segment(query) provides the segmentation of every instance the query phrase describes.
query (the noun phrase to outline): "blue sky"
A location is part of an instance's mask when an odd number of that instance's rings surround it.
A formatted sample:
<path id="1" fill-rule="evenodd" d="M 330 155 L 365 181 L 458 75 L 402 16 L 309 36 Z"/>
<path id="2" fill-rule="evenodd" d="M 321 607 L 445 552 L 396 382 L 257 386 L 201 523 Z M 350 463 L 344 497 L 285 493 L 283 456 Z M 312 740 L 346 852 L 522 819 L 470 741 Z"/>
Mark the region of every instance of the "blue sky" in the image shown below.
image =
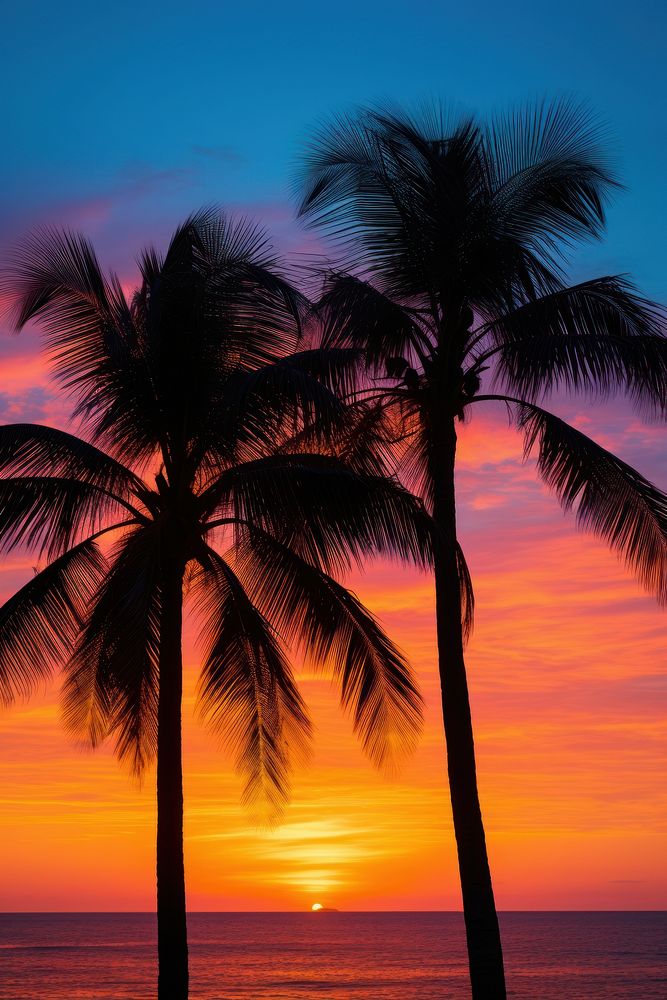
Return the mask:
<path id="1" fill-rule="evenodd" d="M 580 272 L 630 270 L 648 295 L 667 300 L 662 236 L 667 222 L 663 192 L 667 123 L 663 110 L 667 79 L 664 56 L 667 21 L 663 4 L 643 0 L 633 5 L 597 2 L 462 4 L 412 2 L 250 3 L 121 3 L 107 7 L 78 3 L 22 3 L 6 14 L 0 46 L 0 71 L 5 77 L 5 150 L 0 167 L 0 202 L 6 240 L 36 222 L 63 222 L 88 231 L 109 263 L 127 271 L 139 244 L 165 238 L 181 216 L 204 202 L 217 201 L 243 207 L 262 218 L 285 246 L 295 242 L 289 218 L 288 190 L 291 167 L 312 125 L 326 115 L 359 102 L 388 97 L 408 103 L 433 96 L 483 113 L 537 97 L 566 94 L 587 100 L 612 127 L 614 153 L 628 190 L 616 199 L 606 244 L 583 251 L 574 268 Z"/>

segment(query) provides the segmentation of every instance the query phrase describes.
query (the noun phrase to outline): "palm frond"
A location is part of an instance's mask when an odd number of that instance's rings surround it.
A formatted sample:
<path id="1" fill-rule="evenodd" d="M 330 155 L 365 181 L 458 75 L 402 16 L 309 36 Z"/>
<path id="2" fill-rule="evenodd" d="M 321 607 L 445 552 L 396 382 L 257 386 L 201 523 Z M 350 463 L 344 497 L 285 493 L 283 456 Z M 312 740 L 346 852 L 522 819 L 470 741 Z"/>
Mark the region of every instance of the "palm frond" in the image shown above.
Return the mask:
<path id="1" fill-rule="evenodd" d="M 400 276 L 401 268 L 395 265 L 397 256 L 405 263 L 406 242 L 412 242 L 413 269 L 423 262 L 423 254 L 416 259 L 414 240 L 403 232 L 403 215 L 392 183 L 396 173 L 386 161 L 387 153 L 383 146 L 373 114 L 366 108 L 356 114 L 334 118 L 316 136 L 305 156 L 301 176 L 302 195 L 298 212 L 312 224 L 324 230 L 345 253 L 348 269 L 354 269 L 356 265 L 370 269 L 375 276 L 390 280 L 390 276 Z"/>
<path id="2" fill-rule="evenodd" d="M 3 284 L 16 297 L 15 310 L 15 322 L 18 330 L 30 321 L 42 318 L 51 334 L 58 336 L 63 326 L 69 327 L 72 335 L 84 343 L 91 337 L 98 337 L 101 326 L 110 320 L 113 307 L 111 289 L 103 275 L 93 247 L 84 237 L 70 231 L 44 228 L 30 234 L 16 246 L 8 261 Z"/>
<path id="3" fill-rule="evenodd" d="M 152 287 L 159 278 L 164 266 L 164 256 L 153 247 L 150 246 L 143 249 L 140 253 L 137 261 L 142 278 L 145 286 Z"/>
<path id="4" fill-rule="evenodd" d="M 344 407 L 337 394 L 325 384 L 324 375 L 328 374 L 326 360 L 321 357 L 323 352 L 312 351 L 288 356 L 251 371 L 238 371 L 227 379 L 219 406 L 201 437 L 202 450 L 206 449 L 212 457 L 219 456 L 220 466 L 225 467 L 233 460 L 242 461 L 262 457 L 274 451 L 280 442 L 295 436 L 306 429 L 316 428 L 324 440 L 344 418 Z"/>
<path id="5" fill-rule="evenodd" d="M 585 105 L 561 99 L 522 108 L 513 113 L 498 116 L 485 131 L 484 141 L 491 196 L 489 211 L 495 230 L 547 256 L 548 261 L 563 242 L 599 236 L 605 224 L 604 202 L 616 184 L 602 149 L 603 128 Z"/>
<path id="6" fill-rule="evenodd" d="M 156 528 L 140 528 L 129 532 L 117 543 L 110 557 L 110 570 L 93 597 L 74 652 L 66 668 L 66 677 L 63 689 L 63 716 L 67 730 L 96 746 L 109 735 L 114 737 L 116 755 L 138 776 L 155 756 L 157 741 L 157 706 L 159 682 L 160 589 L 159 582 L 159 536 Z"/>
<path id="7" fill-rule="evenodd" d="M 401 434 L 401 429 L 394 418 L 392 408 L 377 401 L 362 398 L 344 406 L 340 419 L 333 424 L 316 422 L 289 438 L 274 451 L 280 454 L 288 455 L 303 454 L 314 454 L 335 457 L 356 474 L 391 477 L 396 469 L 394 447 Z"/>
<path id="8" fill-rule="evenodd" d="M 622 389 L 640 406 L 658 411 L 667 407 L 667 337 L 664 331 L 664 318 L 656 306 L 637 295 L 630 283 L 617 275 L 590 280 L 569 288 L 563 288 L 535 301 L 527 303 L 489 324 L 489 332 L 498 345 L 496 352 L 498 380 L 510 393 L 536 400 L 546 393 L 561 388 L 605 396 Z"/>
<path id="9" fill-rule="evenodd" d="M 259 530 L 248 529 L 241 533 L 241 542 L 236 551 L 241 576 L 254 600 L 294 648 L 301 650 L 315 667 L 332 673 L 340 688 L 342 705 L 351 712 L 355 731 L 371 761 L 378 767 L 391 771 L 401 757 L 415 748 L 422 724 L 422 703 L 413 675 L 403 655 L 386 635 L 376 620 L 352 593 L 319 568 L 311 565 L 282 542 Z"/>
<path id="10" fill-rule="evenodd" d="M 334 455 L 347 467 L 359 474 L 390 479 L 395 470 L 395 445 L 402 432 L 395 419 L 392 409 L 380 402 L 362 400 L 347 405 L 345 419 L 340 428 L 328 435 L 328 440 L 322 441 L 317 450 L 321 453 Z"/>
<path id="11" fill-rule="evenodd" d="M 526 432 L 525 445 L 527 455 L 536 445 L 538 470 L 549 487 L 554 490 L 565 511 L 574 508 L 579 525 L 603 538 L 631 567 L 643 585 L 657 596 L 661 603 L 667 603 L 667 496 L 631 467 L 556 416 L 534 405 L 523 402 L 514 406 L 518 424 Z"/>
<path id="12" fill-rule="evenodd" d="M 59 429 L 37 424 L 11 424 L 0 426 L 0 475 L 12 477 L 47 476 L 74 480 L 100 487 L 103 491 L 128 499 L 134 490 L 143 488 L 143 484 L 132 471 L 93 445 L 80 438 Z"/>
<path id="13" fill-rule="evenodd" d="M 202 640 L 205 646 L 205 657 L 199 689 L 200 706 L 203 715 L 235 753 L 237 769 L 245 778 L 244 801 L 251 804 L 261 800 L 270 808 L 271 818 L 276 818 L 285 806 L 289 795 L 289 780 L 294 761 L 307 752 L 311 728 L 305 707 L 294 682 L 290 666 L 272 629 L 249 598 L 235 573 L 221 557 L 210 549 L 198 581 L 204 621 Z"/>
<path id="14" fill-rule="evenodd" d="M 8 552 L 21 545 L 50 559 L 62 554 L 80 539 L 81 534 L 91 534 L 100 529 L 111 516 L 125 513 L 124 505 L 98 486 L 70 478 L 39 476 L 0 478 L 0 551 Z"/>
<path id="15" fill-rule="evenodd" d="M 15 301 L 15 319 L 17 330 L 35 320 L 44 333 L 49 357 L 56 377 L 77 400 L 75 415 L 88 419 L 93 433 L 107 445 L 121 451 L 127 446 L 135 459 L 142 459 L 155 445 L 155 400 L 131 309 L 116 276 L 104 277 L 92 246 L 83 236 L 65 230 L 43 229 L 29 235 L 13 249 L 4 267 L 0 287 Z"/>
<path id="16" fill-rule="evenodd" d="M 355 198 L 361 180 L 368 169 L 373 167 L 376 155 L 375 142 L 367 112 L 362 110 L 356 114 L 341 114 L 333 116 L 316 131 L 305 149 L 296 181 L 295 189 L 298 199 L 298 214 L 311 220 L 314 224 L 337 227 L 337 211 Z"/>
<path id="17" fill-rule="evenodd" d="M 68 551 L 39 572 L 0 607 L 0 702 L 8 706 L 16 697 L 27 697 L 41 681 L 49 678 L 53 670 L 70 655 L 78 631 L 98 585 L 106 570 L 106 562 L 94 541 L 86 540 Z"/>
<path id="18" fill-rule="evenodd" d="M 215 334 L 219 344 L 249 368 L 255 368 L 268 359 L 294 349 L 299 339 L 303 323 L 311 310 L 308 301 L 288 279 L 264 229 L 248 219 L 234 217 L 215 207 L 200 210 L 181 225 L 173 238 L 165 259 L 162 277 L 180 277 L 181 289 L 175 281 L 174 286 L 181 295 L 184 268 L 196 280 L 203 294 L 202 309 L 197 318 L 200 325 L 199 333 Z"/>
<path id="19" fill-rule="evenodd" d="M 430 353 L 432 348 L 424 331 L 405 309 L 367 282 L 348 274 L 329 273 L 325 278 L 324 290 L 316 308 L 323 321 L 323 342 L 325 347 L 351 347 L 364 352 L 367 367 L 372 373 L 385 375 L 384 365 L 391 356 L 405 356 L 411 359 L 415 357 L 415 350 Z"/>
<path id="20" fill-rule="evenodd" d="M 398 478 L 412 493 L 423 501 L 428 511 L 432 511 L 434 499 L 433 490 L 433 481 L 430 469 L 430 455 L 432 447 L 428 432 L 424 425 L 421 412 L 417 404 L 407 405 L 400 398 L 392 401 L 392 408 L 396 413 L 395 420 L 402 420 L 403 432 L 402 438 L 396 445 L 396 466 Z"/>
<path id="21" fill-rule="evenodd" d="M 470 640 L 474 626 L 474 616 L 475 598 L 471 575 L 461 545 L 457 543 L 456 555 L 460 589 L 461 613 L 462 632 L 464 645 Z"/>
<path id="22" fill-rule="evenodd" d="M 211 511 L 218 509 L 246 522 L 263 528 L 278 538 L 285 539 L 309 561 L 328 570 L 345 571 L 352 561 L 359 561 L 371 552 L 395 558 L 403 558 L 422 566 L 430 562 L 432 555 L 432 523 L 422 506 L 397 481 L 357 472 L 333 456 L 297 454 L 285 454 L 241 464 L 223 473 L 209 492 Z"/>
<path id="23" fill-rule="evenodd" d="M 350 395 L 357 387 L 359 374 L 364 364 L 363 351 L 357 348 L 346 348 L 327 346 L 319 346 L 291 354 L 284 358 L 281 363 L 309 375 L 338 396 L 343 397 Z"/>

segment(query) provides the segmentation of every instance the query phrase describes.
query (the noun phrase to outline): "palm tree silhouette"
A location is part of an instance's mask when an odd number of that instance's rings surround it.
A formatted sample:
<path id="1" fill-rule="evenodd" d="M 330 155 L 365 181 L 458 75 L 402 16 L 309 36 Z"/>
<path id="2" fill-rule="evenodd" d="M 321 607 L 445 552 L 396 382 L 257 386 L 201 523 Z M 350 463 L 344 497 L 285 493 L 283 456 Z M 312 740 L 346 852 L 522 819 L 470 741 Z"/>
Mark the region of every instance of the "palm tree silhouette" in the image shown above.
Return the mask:
<path id="1" fill-rule="evenodd" d="M 49 563 L 0 609 L 0 694 L 7 703 L 65 663 L 64 715 L 67 726 L 96 745 L 110 734 L 118 756 L 138 774 L 157 757 L 157 882 L 159 998 L 186 998 L 188 978 L 184 869 L 181 726 L 183 590 L 198 601 L 204 651 L 199 697 L 203 714 L 233 748 L 249 801 L 263 795 L 274 813 L 285 803 L 292 760 L 307 748 L 310 726 L 282 641 L 334 673 L 365 750 L 380 767 L 414 744 L 421 723 L 421 702 L 407 663 L 363 606 L 334 577 L 370 550 L 424 561 L 431 521 L 403 487 L 368 470 L 361 450 L 349 459 L 290 451 L 289 439 L 315 421 L 333 431 L 344 408 L 313 374 L 323 363 L 321 352 L 304 350 L 289 362 L 280 357 L 298 343 L 303 300 L 282 274 L 260 230 L 207 209 L 187 220 L 176 232 L 164 259 L 150 249 L 140 259 L 142 286 L 129 303 L 116 277 L 104 278 L 91 245 L 75 234 L 49 230 L 28 238 L 15 254 L 6 281 L 17 297 L 17 327 L 38 320 L 57 379 L 73 395 L 86 438 L 41 425 L 18 424 L 0 427 L 0 545 L 5 552 L 22 545 L 41 554 Z"/>
<path id="2" fill-rule="evenodd" d="M 449 780 L 461 880 L 473 997 L 496 1000 L 505 996 L 502 952 L 478 792 L 463 646 L 472 625 L 473 593 L 465 560 L 457 539 L 455 496 L 456 425 L 483 401 L 502 400 L 525 437 L 526 451 L 536 448 L 538 471 L 566 509 L 576 508 L 579 523 L 607 540 L 662 600 L 667 598 L 667 498 L 641 475 L 540 405 L 544 395 L 561 388 L 604 396 L 621 388 L 642 406 L 664 411 L 667 394 L 667 347 L 658 310 L 637 295 L 625 277 L 605 276 L 569 286 L 564 270 L 569 248 L 580 239 L 600 236 L 605 224 L 604 202 L 613 182 L 601 151 L 599 131 L 585 109 L 561 102 L 524 110 L 486 125 L 473 120 L 449 120 L 442 108 L 427 109 L 416 118 L 394 108 L 363 109 L 325 125 L 311 141 L 299 178 L 300 214 L 333 239 L 339 262 L 327 275 L 320 305 L 324 344 L 338 350 L 338 366 L 361 364 L 366 374 L 357 399 L 371 400 L 400 431 L 403 473 L 432 513 L 438 528 L 435 561 L 437 633 Z M 481 393 L 482 376 L 491 367 L 499 393 Z"/>

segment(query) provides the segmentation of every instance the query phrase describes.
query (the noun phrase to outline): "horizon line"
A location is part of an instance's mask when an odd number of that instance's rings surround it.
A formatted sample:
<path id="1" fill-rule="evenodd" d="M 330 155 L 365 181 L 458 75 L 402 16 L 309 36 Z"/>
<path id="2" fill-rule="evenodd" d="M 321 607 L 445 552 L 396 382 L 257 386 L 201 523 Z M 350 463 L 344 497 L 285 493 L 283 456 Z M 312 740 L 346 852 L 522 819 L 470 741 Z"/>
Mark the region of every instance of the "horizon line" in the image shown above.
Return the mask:
<path id="1" fill-rule="evenodd" d="M 0 916 L 22 916 L 95 915 L 139 915 L 156 916 L 156 910 L 83 910 L 18 910 L 0 911 Z M 498 914 L 527 913 L 543 914 L 564 913 L 585 913 L 589 914 L 610 913 L 667 913 L 667 906 L 663 907 L 619 909 L 556 908 L 548 909 L 499 909 Z M 463 909 L 387 909 L 383 910 L 361 909 L 337 909 L 327 911 L 345 914 L 379 914 L 390 913 L 403 914 L 430 913 L 463 915 Z M 234 915 L 305 914 L 312 913 L 312 909 L 302 909 L 278 910 L 189 910 L 187 915 Z"/>

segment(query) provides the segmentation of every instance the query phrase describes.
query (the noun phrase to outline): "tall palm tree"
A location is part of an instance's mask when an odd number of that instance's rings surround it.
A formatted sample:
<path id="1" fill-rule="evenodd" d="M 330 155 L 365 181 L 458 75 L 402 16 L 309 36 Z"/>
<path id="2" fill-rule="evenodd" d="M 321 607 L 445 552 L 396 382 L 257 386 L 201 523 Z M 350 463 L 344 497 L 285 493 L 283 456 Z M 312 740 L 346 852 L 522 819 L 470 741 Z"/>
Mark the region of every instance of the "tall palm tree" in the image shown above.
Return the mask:
<path id="1" fill-rule="evenodd" d="M 64 717 L 68 727 L 96 744 L 111 735 L 118 756 L 138 774 L 157 757 L 157 882 L 159 997 L 180 1000 L 188 995 L 181 734 L 183 592 L 193 594 L 201 616 L 204 653 L 200 684 L 201 712 L 232 746 L 249 801 L 262 794 L 275 812 L 285 803 L 293 757 L 306 750 L 310 725 L 284 646 L 300 648 L 317 665 L 332 670 L 366 752 L 381 767 L 415 743 L 422 709 L 409 667 L 375 620 L 335 576 L 367 551 L 428 559 L 429 519 L 403 488 L 375 473 L 359 449 L 349 459 L 290 451 L 288 439 L 315 420 L 333 431 L 343 407 L 315 375 L 326 364 L 318 351 L 305 351 L 286 362 L 298 341 L 303 300 L 280 272 L 261 231 L 208 210 L 187 220 L 175 233 L 164 259 L 151 249 L 140 257 L 141 287 L 129 302 L 115 276 L 104 278 L 92 247 L 81 236 L 50 230 L 29 238 L 14 254 L 7 281 L 17 297 L 17 326 L 39 321 L 57 380 L 74 395 L 84 437 L 41 425 L 17 424 L 0 427 L 0 547 L 6 552 L 20 545 L 39 553 L 48 564 L 0 609 L 0 695 L 8 702 L 65 663 Z"/>
<path id="2" fill-rule="evenodd" d="M 580 239 L 600 237 L 605 224 L 604 199 L 615 184 L 606 165 L 595 123 L 583 109 L 562 102 L 526 110 L 486 124 L 471 120 L 452 121 L 437 107 L 416 117 L 389 108 L 364 109 L 333 121 L 312 138 L 299 179 L 300 213 L 332 239 L 338 261 L 326 277 L 321 303 L 325 344 L 339 349 L 339 364 L 363 362 L 367 375 L 359 397 L 372 400 L 402 429 L 404 470 L 438 523 L 435 574 L 438 649 L 449 780 L 462 890 L 473 997 L 496 1000 L 505 996 L 502 952 L 478 793 L 464 649 L 472 619 L 473 595 L 465 560 L 457 538 L 455 491 L 456 426 L 483 402 L 502 399 L 525 438 L 527 453 L 536 447 L 538 471 L 566 509 L 576 508 L 579 523 L 607 540 L 664 601 L 667 597 L 667 498 L 636 471 L 540 405 L 545 394 L 561 389 L 603 395 L 623 389 L 640 405 L 664 411 L 667 395 L 667 346 L 657 309 L 637 295 L 625 277 L 605 276 L 569 285 L 564 269 L 569 249 Z M 482 392 L 482 381 L 488 369 L 498 392 Z"/>

